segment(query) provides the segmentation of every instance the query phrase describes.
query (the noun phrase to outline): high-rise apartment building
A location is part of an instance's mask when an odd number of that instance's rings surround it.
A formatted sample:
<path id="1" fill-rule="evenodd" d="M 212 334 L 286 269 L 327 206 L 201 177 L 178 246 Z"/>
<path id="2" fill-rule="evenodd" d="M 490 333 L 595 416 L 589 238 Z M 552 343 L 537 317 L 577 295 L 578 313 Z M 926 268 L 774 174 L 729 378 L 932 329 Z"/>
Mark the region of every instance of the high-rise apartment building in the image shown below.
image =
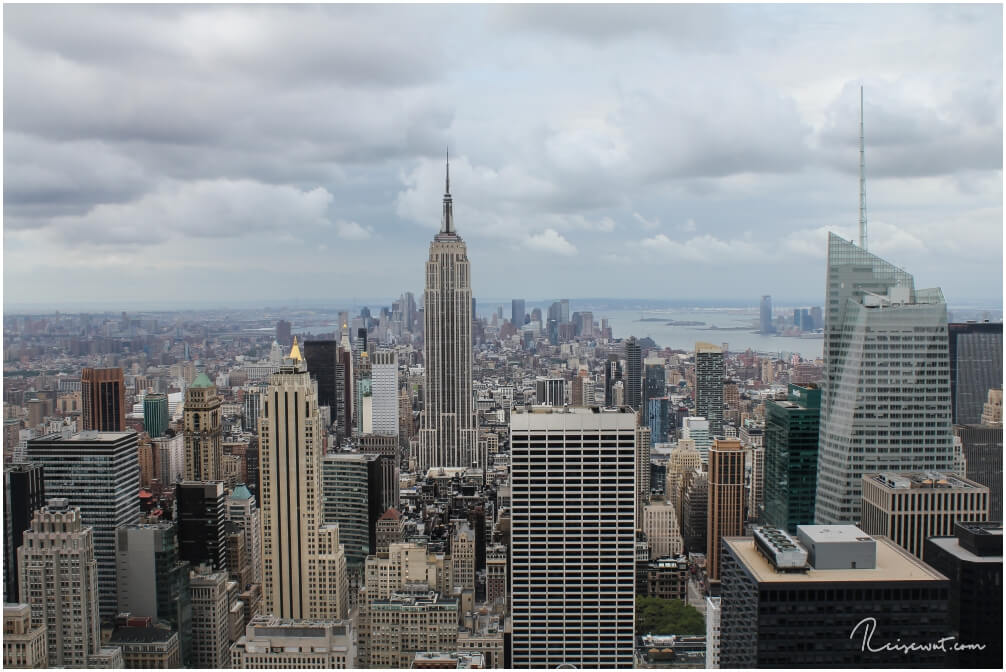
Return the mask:
<path id="1" fill-rule="evenodd" d="M 222 403 L 216 388 L 205 373 L 199 373 L 185 392 L 184 411 L 185 461 L 185 479 L 189 481 L 208 481 L 223 480 L 222 465 L 223 454 L 222 445 L 222 416 L 220 408 Z"/>
<path id="2" fill-rule="evenodd" d="M 282 619 L 269 615 L 262 615 L 254 618 L 245 628 L 245 634 L 230 647 L 230 668 L 236 669 L 348 669 L 357 667 L 356 654 L 356 644 L 351 622 L 342 620 L 336 621 Z"/>
<path id="3" fill-rule="evenodd" d="M 828 236 L 827 307 L 824 346 L 826 377 L 823 386 L 815 518 L 818 523 L 833 524 L 859 520 L 863 473 L 893 472 L 950 471 L 953 465 L 953 441 L 950 418 L 950 386 L 946 304 L 939 289 L 915 289 L 912 275 L 832 233 Z"/>
<path id="4" fill-rule="evenodd" d="M 19 602 L 19 588 L 17 550 L 22 543 L 24 532 L 30 528 L 34 513 L 45 505 L 45 496 L 43 468 L 40 464 L 26 463 L 15 463 L 5 466 L 3 487 L 4 507 L 4 601 L 14 603 Z"/>
<path id="5" fill-rule="evenodd" d="M 30 604 L 24 603 L 9 603 L 5 600 L 3 611 L 3 667 L 10 669 L 48 668 L 47 629 L 46 624 L 32 625 Z"/>
<path id="6" fill-rule="evenodd" d="M 989 496 L 987 488 L 966 479 L 938 472 L 912 473 L 886 473 L 864 474 L 862 486 L 863 497 L 860 527 L 869 534 L 885 536 L 917 557 L 922 558 L 926 539 L 933 536 L 951 536 L 956 522 L 982 522 L 988 520 Z"/>
<path id="7" fill-rule="evenodd" d="M 217 570 L 227 571 L 226 538 L 226 492 L 222 481 L 203 482 L 197 481 L 183 481 L 176 486 L 175 495 L 177 514 L 177 533 L 180 558 L 195 567 L 206 564 Z"/>
<path id="8" fill-rule="evenodd" d="M 735 439 L 715 439 L 709 454 L 707 546 L 706 559 L 707 574 L 710 580 L 720 580 L 720 547 L 722 537 L 742 535 L 744 530 L 745 507 L 744 472 L 745 452 L 739 440 Z"/>
<path id="9" fill-rule="evenodd" d="M 706 419 L 709 423 L 709 430 L 712 437 L 722 435 L 724 363 L 724 354 L 721 347 L 708 343 L 698 342 L 695 347 L 695 414 Z"/>
<path id="10" fill-rule="evenodd" d="M 393 351 L 376 351 L 371 359 L 372 421 L 372 433 L 380 435 L 390 435 L 397 436 L 399 432 L 399 386 L 397 354 Z"/>
<path id="11" fill-rule="evenodd" d="M 766 400 L 765 405 L 765 425 L 764 436 L 765 458 L 764 501 L 764 524 L 794 533 L 798 525 L 813 524 L 817 479 L 818 440 L 821 391 L 815 387 L 806 387 L 790 384 L 786 401 Z"/>
<path id="12" fill-rule="evenodd" d="M 635 456 L 636 416 L 630 409 L 558 409 L 539 407 L 530 412 L 514 412 L 511 417 L 512 511 L 511 552 L 512 664 L 514 668 L 569 666 L 582 667 L 633 667 L 635 519 Z"/>
<path id="13" fill-rule="evenodd" d="M 519 330 L 524 324 L 526 314 L 525 305 L 525 299 L 513 299 L 512 302 L 511 319 L 511 323 Z"/>
<path id="14" fill-rule="evenodd" d="M 1003 520 L 1003 426 L 999 425 L 955 425 L 953 429 L 956 438 L 960 439 L 962 451 L 966 465 L 965 477 L 988 488 L 990 499 L 989 512 L 990 520 Z"/>
<path id="15" fill-rule="evenodd" d="M 163 436 L 169 424 L 168 401 L 167 395 L 163 393 L 147 393 L 143 399 L 143 407 L 144 429 L 152 438 Z"/>
<path id="16" fill-rule="evenodd" d="M 957 424 L 979 424 L 988 389 L 1003 386 L 1003 323 L 971 322 L 949 324 L 948 329 L 952 423 Z"/>
<path id="17" fill-rule="evenodd" d="M 761 297 L 760 310 L 760 333 L 766 335 L 776 333 L 773 325 L 772 300 L 770 295 L 764 295 Z"/>
<path id="18" fill-rule="evenodd" d="M 121 432 L 125 430 L 125 388 L 122 368 L 84 368 L 81 374 L 82 420 L 82 429 L 104 432 Z"/>
<path id="19" fill-rule="evenodd" d="M 448 170 L 444 197 L 441 229 L 430 245 L 429 258 L 426 265 L 424 310 L 425 322 L 424 340 L 425 392 L 423 427 L 420 432 L 419 467 L 423 470 L 433 467 L 485 467 L 484 461 L 479 458 L 472 389 L 471 278 L 466 246 L 455 230 Z"/>
<path id="20" fill-rule="evenodd" d="M 133 432 L 81 432 L 73 435 L 68 429 L 61 433 L 48 435 L 28 442 L 27 449 L 29 460 L 43 467 L 45 493 L 48 498 L 65 498 L 71 507 L 79 508 L 82 524 L 92 529 L 95 558 L 97 562 L 99 607 L 102 618 L 113 618 L 116 613 L 116 529 L 139 521 L 139 464 L 137 450 L 137 434 Z"/>
<path id="21" fill-rule="evenodd" d="M 637 411 L 641 409 L 642 389 L 642 357 L 641 350 L 638 340 L 632 335 L 625 341 L 626 371 L 626 380 L 625 403 Z"/>

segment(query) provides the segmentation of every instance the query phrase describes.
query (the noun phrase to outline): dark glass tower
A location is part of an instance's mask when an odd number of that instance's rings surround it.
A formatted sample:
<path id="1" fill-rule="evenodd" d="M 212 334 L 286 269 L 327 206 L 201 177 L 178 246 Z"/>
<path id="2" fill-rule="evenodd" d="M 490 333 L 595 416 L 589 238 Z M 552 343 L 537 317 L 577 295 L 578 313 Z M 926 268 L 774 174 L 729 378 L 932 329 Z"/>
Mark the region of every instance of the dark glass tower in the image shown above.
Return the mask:
<path id="1" fill-rule="evenodd" d="M 208 482 L 184 481 L 176 486 L 177 529 L 179 552 L 181 559 L 190 563 L 194 567 L 205 563 L 217 570 L 226 570 L 226 495 L 222 481 Z"/>
<path id="2" fill-rule="evenodd" d="M 1003 380 L 1003 323 L 954 323 L 948 325 L 952 414 L 952 423 L 957 424 L 979 424 L 989 388 L 1002 388 Z"/>
<path id="3" fill-rule="evenodd" d="M 765 524 L 795 533 L 797 525 L 813 524 L 817 481 L 817 460 L 821 394 L 819 389 L 790 384 L 786 401 L 766 401 L 766 421 L 764 437 L 765 452 L 764 511 Z"/>
<path id="4" fill-rule="evenodd" d="M 45 495 L 43 475 L 43 468 L 40 464 L 21 463 L 8 465 L 4 471 L 4 601 L 13 603 L 20 602 L 17 557 L 17 548 L 22 544 L 24 531 L 30 529 L 34 511 L 45 506 Z"/>
<path id="5" fill-rule="evenodd" d="M 637 339 L 633 336 L 627 339 L 625 344 L 626 366 L 626 376 L 625 403 L 635 410 L 640 411 L 642 391 L 642 370 L 641 349 Z"/>
<path id="6" fill-rule="evenodd" d="M 322 406 L 329 406 L 332 410 L 332 417 L 336 418 L 338 349 L 339 343 L 334 340 L 314 340 L 303 343 L 303 351 L 306 365 L 311 377 L 318 382 L 318 403 Z"/>

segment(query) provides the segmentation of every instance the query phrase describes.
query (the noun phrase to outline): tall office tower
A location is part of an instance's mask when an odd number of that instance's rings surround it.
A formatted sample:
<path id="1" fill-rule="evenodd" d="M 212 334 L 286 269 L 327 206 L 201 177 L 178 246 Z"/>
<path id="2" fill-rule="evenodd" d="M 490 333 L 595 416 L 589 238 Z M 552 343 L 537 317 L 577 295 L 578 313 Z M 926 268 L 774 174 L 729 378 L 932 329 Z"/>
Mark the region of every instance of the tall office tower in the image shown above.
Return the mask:
<path id="1" fill-rule="evenodd" d="M 26 603 L 9 603 L 5 600 L 3 611 L 4 622 L 3 627 L 3 668 L 15 669 L 48 668 L 47 629 L 46 624 L 32 625 L 31 618 L 31 607 Z"/>
<path id="2" fill-rule="evenodd" d="M 71 506 L 79 508 L 83 525 L 92 528 L 95 558 L 97 562 L 99 607 L 102 618 L 113 618 L 116 614 L 116 528 L 139 522 L 139 464 L 137 450 L 137 434 L 133 432 L 82 432 L 74 434 L 67 430 L 62 433 L 48 435 L 28 442 L 27 449 L 29 460 L 42 465 L 46 497 L 66 498 Z"/>
<path id="3" fill-rule="evenodd" d="M 787 401 L 766 400 L 765 405 L 765 427 L 764 434 L 765 458 L 764 523 L 795 534 L 797 525 L 813 524 L 817 481 L 817 462 L 821 391 L 815 387 L 805 387 L 789 384 Z"/>
<path id="4" fill-rule="evenodd" d="M 415 427 L 412 404 L 412 398 L 405 386 L 400 390 L 399 397 L 399 443 L 406 446 L 415 434 Z"/>
<path id="5" fill-rule="evenodd" d="M 280 619 L 270 615 L 259 615 L 246 625 L 245 632 L 230 649 L 230 669 L 348 669 L 357 667 L 355 638 L 351 621 L 320 621 Z"/>
<path id="6" fill-rule="evenodd" d="M 512 299 L 511 323 L 519 330 L 524 325 L 526 316 L 525 303 L 525 299 Z"/>
<path id="7" fill-rule="evenodd" d="M 614 390 L 616 383 L 622 380 L 622 366 L 616 355 L 611 354 L 605 363 L 604 374 L 604 401 L 605 407 L 612 407 L 615 405 Z"/>
<path id="8" fill-rule="evenodd" d="M 623 381 L 616 381 L 613 387 L 612 395 L 613 397 L 612 406 L 620 407 L 625 405 L 625 386 Z"/>
<path id="9" fill-rule="evenodd" d="M 365 351 L 359 353 L 357 365 L 355 367 L 355 401 L 354 405 L 355 411 L 353 435 L 355 437 L 373 433 L 372 369 L 369 359 L 369 353 Z"/>
<path id="10" fill-rule="evenodd" d="M 671 437 L 670 414 L 670 401 L 668 397 L 660 397 L 656 398 L 651 398 L 647 401 L 648 409 L 648 425 L 650 429 L 653 443 L 667 443 Z"/>
<path id="11" fill-rule="evenodd" d="M 996 668 L 1002 666 L 1003 596 L 1003 527 L 1000 521 L 981 523 L 955 523 L 953 536 L 930 537 L 926 540 L 923 560 L 930 566 L 950 579 L 950 633 L 962 644 L 985 643 L 985 649 L 958 652 L 957 666 L 971 668 Z"/>
<path id="12" fill-rule="evenodd" d="M 461 522 L 455 526 L 451 541 L 451 569 L 453 588 L 469 589 L 474 591 L 475 587 L 476 561 L 476 543 L 475 534 L 471 526 L 466 522 Z"/>
<path id="13" fill-rule="evenodd" d="M 226 510 L 228 520 L 237 524 L 241 527 L 245 540 L 245 548 L 250 557 L 249 563 L 251 567 L 251 583 L 261 584 L 262 578 L 261 516 L 254 496 L 245 484 L 239 484 L 230 494 L 226 501 Z"/>
<path id="14" fill-rule="evenodd" d="M 712 344 L 699 342 L 695 347 L 695 414 L 708 420 L 710 433 L 713 437 L 722 435 L 724 363 L 724 354 L 721 348 Z"/>
<path id="15" fill-rule="evenodd" d="M 760 310 L 760 333 L 766 335 L 776 333 L 773 325 L 772 302 L 770 295 L 763 295 L 761 299 Z"/>
<path id="16" fill-rule="evenodd" d="M 132 524 L 117 529 L 117 542 L 118 612 L 138 617 L 149 617 L 155 623 L 163 623 L 178 633 L 182 663 L 189 665 L 191 648 L 192 614 L 190 599 L 190 564 L 179 558 L 175 527 L 172 523 Z"/>
<path id="17" fill-rule="evenodd" d="M 192 645 L 191 664 L 192 668 L 221 669 L 229 666 L 230 626 L 229 620 L 230 608 L 228 593 L 228 574 L 224 571 L 214 572 L 203 566 L 190 573 L 190 583 L 192 619 Z"/>
<path id="18" fill-rule="evenodd" d="M 93 430 L 103 432 L 121 432 L 125 430 L 125 390 L 123 372 L 121 368 L 83 368 L 81 375 L 82 417 L 82 430 Z"/>
<path id="19" fill-rule="evenodd" d="M 631 410 L 554 409 L 539 407 L 532 412 L 514 412 L 511 417 L 512 511 L 511 522 L 512 667 L 518 668 L 572 665 L 579 667 L 633 667 L 635 527 L 635 456 L 636 416 Z M 549 546 L 548 554 L 539 553 L 543 543 Z"/>
<path id="20" fill-rule="evenodd" d="M 886 471 L 950 471 L 953 465 L 953 441 L 950 418 L 950 389 L 946 304 L 939 289 L 916 290 L 912 275 L 830 233 L 828 246 L 827 313 L 824 344 L 826 379 L 823 386 L 815 520 L 825 525 L 855 521 L 860 517 L 862 474 Z"/>
<path id="21" fill-rule="evenodd" d="M 650 553 L 650 559 L 655 559 L 667 556 L 676 556 L 681 554 L 684 549 L 683 538 L 680 531 L 677 512 L 671 502 L 658 502 L 645 505 L 642 517 L 642 529 L 646 535 Z"/>
<path id="22" fill-rule="evenodd" d="M 371 372 L 371 382 L 373 414 L 372 429 L 373 433 L 381 435 L 392 435 L 397 436 L 399 432 L 399 387 L 397 354 L 393 351 L 378 351 L 373 354 Z"/>
<path id="23" fill-rule="evenodd" d="M 594 380 L 588 375 L 584 375 L 581 379 L 582 397 L 582 407 L 588 407 L 596 404 L 596 385 Z"/>
<path id="24" fill-rule="evenodd" d="M 149 393 L 144 396 L 143 407 L 144 431 L 148 433 L 151 438 L 156 438 L 164 435 L 169 423 L 168 402 L 167 394 L 161 393 Z"/>
<path id="25" fill-rule="evenodd" d="M 275 337 L 276 342 L 283 346 L 289 346 L 291 343 L 291 323 L 285 320 L 279 319 L 276 324 Z"/>
<path id="26" fill-rule="evenodd" d="M 338 434 L 341 439 L 353 435 L 354 431 L 353 421 L 356 414 L 356 384 L 355 365 L 352 348 L 349 340 L 348 327 L 344 322 L 338 353 L 338 362 L 336 370 L 337 380 L 337 398 L 336 403 L 338 408 L 337 419 Z"/>
<path id="27" fill-rule="evenodd" d="M 711 435 L 710 424 L 706 418 L 690 416 L 684 418 L 682 424 L 683 438 L 689 439 L 693 442 L 694 446 L 699 452 L 703 463 L 708 463 L 708 453 L 713 441 L 713 436 Z"/>
<path id="28" fill-rule="evenodd" d="M 649 427 L 639 426 L 636 430 L 635 442 L 636 446 L 635 467 L 636 509 L 635 513 L 637 524 L 641 523 L 643 518 L 643 507 L 650 503 L 651 481 L 650 475 L 651 465 L 651 431 Z"/>
<path id="29" fill-rule="evenodd" d="M 925 540 L 932 536 L 950 536 L 953 532 L 955 522 L 982 522 L 988 520 L 989 504 L 989 489 L 974 482 L 947 474 L 935 472 L 915 473 L 886 473 L 864 474 L 862 487 L 863 497 L 860 527 L 869 534 L 885 536 L 920 559 L 923 555 Z"/>
<path id="30" fill-rule="evenodd" d="M 872 538 L 852 525 L 799 526 L 797 539 L 774 528 L 756 528 L 753 537 L 728 537 L 723 540 L 720 628 L 720 666 L 726 668 L 792 667 L 809 668 L 948 667 L 953 665 L 953 654 L 925 647 L 948 636 L 947 578 L 883 537 Z M 903 649 L 907 643 L 917 643 L 922 650 Z"/>
<path id="31" fill-rule="evenodd" d="M 989 389 L 986 403 L 984 404 L 980 422 L 985 425 L 997 425 L 1001 427 L 1003 423 L 1002 418 L 1002 412 L 1003 392 L 1001 387 Z"/>
<path id="32" fill-rule="evenodd" d="M 484 468 L 478 457 L 472 387 L 471 286 L 470 267 L 465 244 L 454 229 L 448 170 L 443 205 L 442 227 L 430 246 L 429 259 L 426 265 L 426 283 L 424 304 L 425 326 L 425 408 L 423 426 L 420 432 L 419 468 L 423 470 L 433 467 L 469 467 L 477 463 Z"/>
<path id="33" fill-rule="evenodd" d="M 744 471 L 745 452 L 739 440 L 733 439 L 716 439 L 709 453 L 707 546 L 706 559 L 707 574 L 710 580 L 720 580 L 720 550 L 722 537 L 742 535 L 744 530 L 745 510 Z"/>
<path id="34" fill-rule="evenodd" d="M 686 553 L 704 553 L 708 552 L 707 543 L 709 499 L 709 474 L 697 467 L 688 477 L 683 503 L 682 514 L 684 524 L 682 528 L 685 544 Z"/>
<path id="35" fill-rule="evenodd" d="M 24 532 L 30 529 L 34 513 L 45 505 L 45 495 L 43 469 L 42 465 L 29 463 L 16 463 L 5 466 L 3 490 L 4 500 L 4 601 L 14 603 L 19 602 L 19 584 L 17 550 L 22 544 Z"/>
<path id="36" fill-rule="evenodd" d="M 689 479 L 696 469 L 701 469 L 702 463 L 701 456 L 691 440 L 681 439 L 671 451 L 668 461 L 665 480 L 665 497 L 674 507 L 678 516 L 679 529 L 684 530 L 684 501 Z"/>
<path id="37" fill-rule="evenodd" d="M 1003 428 L 1001 424 L 997 426 L 985 425 L 955 425 L 953 429 L 955 436 L 961 440 L 966 467 L 965 475 L 967 479 L 974 481 L 988 488 L 990 501 L 989 512 L 989 520 L 1003 520 Z"/>
<path id="38" fill-rule="evenodd" d="M 81 513 L 64 498 L 50 498 L 47 506 L 35 512 L 31 528 L 24 533 L 24 543 L 18 550 L 22 602 L 30 605 L 32 627 L 46 626 L 48 664 L 53 667 L 88 667 L 88 657 L 97 653 L 101 643 L 99 625 L 97 571 L 92 528 L 83 526 Z"/>
<path id="39" fill-rule="evenodd" d="M 254 388 L 245 388 L 242 407 L 242 430 L 250 432 L 257 432 L 258 426 L 258 417 L 262 394 L 262 390 L 256 387 Z"/>
<path id="40" fill-rule="evenodd" d="M 664 363 L 646 363 L 644 369 L 644 374 L 641 404 L 641 409 L 643 412 L 643 420 L 644 424 L 650 424 L 651 412 L 649 405 L 650 400 L 666 396 L 666 375 Z"/>
<path id="41" fill-rule="evenodd" d="M 339 383 L 337 371 L 338 366 L 339 344 L 336 340 L 310 340 L 303 343 L 303 354 L 306 366 L 311 376 L 317 383 L 319 405 L 331 408 L 333 420 L 337 418 L 337 404 L 339 397 L 337 390 Z"/>
<path id="42" fill-rule="evenodd" d="M 632 335 L 625 341 L 626 369 L 626 404 L 639 412 L 641 407 L 642 391 L 642 357 L 641 350 L 638 340 Z"/>
<path id="43" fill-rule="evenodd" d="M 559 301 L 560 305 L 560 312 L 559 323 L 568 323 L 570 320 L 570 303 L 569 299 L 562 299 Z"/>
<path id="44" fill-rule="evenodd" d="M 565 406 L 565 380 L 561 378 L 552 378 L 538 377 L 536 380 L 536 401 L 537 405 L 560 406 Z"/>
<path id="45" fill-rule="evenodd" d="M 343 610 L 345 605 L 331 603 L 346 596 L 321 591 L 321 583 L 344 583 L 345 569 L 343 563 L 342 578 L 328 576 L 332 564 L 337 575 L 339 549 L 331 549 L 321 558 L 322 545 L 331 546 L 331 533 L 322 534 L 321 472 L 324 434 L 318 409 L 317 389 L 304 365 L 296 343 L 277 373 L 271 374 L 269 387 L 264 399 L 259 422 L 263 564 L 263 611 L 284 618 L 313 618 Z"/>
<path id="46" fill-rule="evenodd" d="M 185 393 L 184 416 L 185 455 L 185 479 L 189 481 L 208 481 L 223 480 L 222 467 L 222 417 L 221 408 L 222 402 L 215 386 L 204 373 L 199 373 Z"/>
<path id="47" fill-rule="evenodd" d="M 193 481 L 183 481 L 175 488 L 175 499 L 177 511 L 177 534 L 180 558 L 195 567 L 205 563 L 217 570 L 227 570 L 226 555 L 226 492 L 222 481 L 205 482 Z"/>
<path id="48" fill-rule="evenodd" d="M 948 328 L 950 375 L 950 389 L 952 409 L 952 423 L 957 424 L 979 424 L 987 393 L 990 388 L 1001 387 L 1003 383 L 1003 323 L 949 323 Z"/>

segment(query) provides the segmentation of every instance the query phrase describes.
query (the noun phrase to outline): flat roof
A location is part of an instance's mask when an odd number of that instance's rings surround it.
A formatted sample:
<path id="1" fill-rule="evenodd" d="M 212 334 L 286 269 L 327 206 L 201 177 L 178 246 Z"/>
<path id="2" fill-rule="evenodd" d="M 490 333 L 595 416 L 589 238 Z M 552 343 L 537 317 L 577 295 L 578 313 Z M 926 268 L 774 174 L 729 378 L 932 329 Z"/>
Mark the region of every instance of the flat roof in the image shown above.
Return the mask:
<path id="1" fill-rule="evenodd" d="M 801 583 L 911 581 L 948 580 L 945 576 L 933 569 L 905 551 L 886 538 L 877 536 L 872 538 L 876 541 L 876 567 L 869 569 L 819 569 L 809 568 L 807 572 L 793 573 L 777 572 L 763 555 L 757 551 L 753 537 L 723 537 L 723 543 L 731 548 L 757 580 L 762 583 Z"/>
<path id="2" fill-rule="evenodd" d="M 957 537 L 931 537 L 927 540 L 964 561 L 974 563 L 1002 564 L 1003 560 L 1002 554 L 984 556 L 975 554 L 969 550 L 961 546 Z"/>
<path id="3" fill-rule="evenodd" d="M 853 542 L 872 539 L 871 537 L 855 525 L 842 524 L 840 525 L 799 525 L 797 529 L 798 535 L 802 532 L 808 538 L 815 543 Z"/>
<path id="4" fill-rule="evenodd" d="M 70 435 L 68 438 L 64 438 L 61 432 L 52 433 L 41 436 L 31 440 L 33 442 L 73 441 L 80 442 L 113 442 L 118 441 L 127 436 L 138 436 L 135 431 L 117 432 L 104 432 L 85 430 Z"/>

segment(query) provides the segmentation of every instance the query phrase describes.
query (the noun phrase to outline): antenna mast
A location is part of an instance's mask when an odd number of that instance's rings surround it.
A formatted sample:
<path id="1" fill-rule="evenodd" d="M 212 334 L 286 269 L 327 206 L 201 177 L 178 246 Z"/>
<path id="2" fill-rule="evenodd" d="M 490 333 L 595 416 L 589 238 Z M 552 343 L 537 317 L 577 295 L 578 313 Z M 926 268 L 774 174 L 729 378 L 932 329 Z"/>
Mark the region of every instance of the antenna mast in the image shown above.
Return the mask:
<path id="1" fill-rule="evenodd" d="M 859 246 L 865 250 L 867 249 L 867 231 L 866 208 L 865 181 L 865 153 L 864 132 L 863 109 L 863 87 L 861 84 L 860 97 L 860 125 L 859 148 L 860 161 L 859 164 Z"/>

